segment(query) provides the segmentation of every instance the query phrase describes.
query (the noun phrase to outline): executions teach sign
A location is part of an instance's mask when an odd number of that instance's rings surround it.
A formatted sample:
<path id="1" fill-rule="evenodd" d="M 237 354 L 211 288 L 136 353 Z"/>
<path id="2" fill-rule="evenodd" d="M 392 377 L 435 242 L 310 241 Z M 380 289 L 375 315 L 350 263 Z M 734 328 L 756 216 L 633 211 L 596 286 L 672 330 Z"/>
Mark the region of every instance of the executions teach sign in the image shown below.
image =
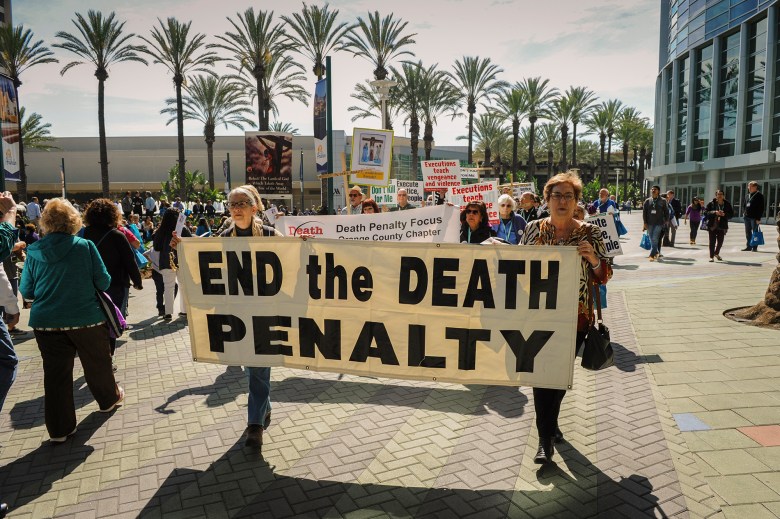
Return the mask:
<path id="1" fill-rule="evenodd" d="M 375 214 L 341 215 L 284 216 L 276 219 L 276 228 L 285 236 L 307 236 L 319 238 L 346 240 L 458 243 L 460 230 L 459 210 L 453 206 L 442 205 L 438 206 Z"/>
<path id="2" fill-rule="evenodd" d="M 575 247 L 466 246 L 454 244 L 383 243 L 366 244 L 350 241 L 257 238 L 184 239 L 179 246 L 179 279 L 187 293 L 189 326 L 194 361 L 233 365 L 276 366 L 340 373 L 470 384 L 518 385 L 564 389 L 571 388 L 576 330 L 579 261 Z"/>

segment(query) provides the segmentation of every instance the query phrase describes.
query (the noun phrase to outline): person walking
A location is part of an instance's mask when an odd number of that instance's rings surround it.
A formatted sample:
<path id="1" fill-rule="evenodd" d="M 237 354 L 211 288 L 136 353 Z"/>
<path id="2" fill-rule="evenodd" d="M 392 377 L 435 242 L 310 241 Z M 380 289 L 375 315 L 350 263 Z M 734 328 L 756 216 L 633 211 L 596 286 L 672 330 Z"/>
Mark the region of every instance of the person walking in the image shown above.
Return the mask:
<path id="1" fill-rule="evenodd" d="M 150 218 L 154 216 L 157 204 L 156 200 L 155 200 L 150 191 L 145 191 L 145 197 L 144 206 L 146 213 L 145 217 Z"/>
<path id="2" fill-rule="evenodd" d="M 745 201 L 744 221 L 746 240 L 746 248 L 741 250 L 748 251 L 757 252 L 757 246 L 751 244 L 752 233 L 757 230 L 763 216 L 765 207 L 764 196 L 759 190 L 759 184 L 755 180 L 748 183 L 748 194 Z"/>
<path id="3" fill-rule="evenodd" d="M 108 328 L 105 324 L 106 318 L 98 304 L 96 290 L 106 291 L 110 285 L 111 279 L 93 242 L 74 236 L 82 227 L 81 216 L 67 200 L 54 198 L 46 205 L 40 223 L 45 234 L 42 239 L 30 246 L 21 279 L 20 290 L 24 298 L 33 300 L 29 318 L 43 361 L 45 423 L 52 443 L 62 443 L 76 432 L 76 416 L 73 392 L 73 377 L 74 357 L 78 354 L 87 384 L 99 406 L 100 412 L 111 412 L 124 401 L 125 390 L 117 385 L 112 371 Z"/>
<path id="4" fill-rule="evenodd" d="M 697 234 L 703 217 L 704 207 L 701 200 L 694 196 L 691 203 L 687 208 L 685 213 L 684 220 L 686 222 L 690 221 L 690 244 L 695 245 Z"/>
<path id="5" fill-rule="evenodd" d="M 679 221 L 682 216 L 682 207 L 680 201 L 675 198 L 675 194 L 673 190 L 669 190 L 666 194 L 667 205 L 669 206 L 670 216 L 669 224 L 664 228 L 663 245 L 666 246 L 675 247 L 676 231 L 679 224 Z"/>
<path id="6" fill-rule="evenodd" d="M 643 230 L 647 231 L 651 241 L 651 250 L 649 260 L 654 261 L 660 258 L 660 242 L 664 227 L 668 224 L 670 217 L 670 212 L 666 200 L 660 196 L 660 188 L 657 184 L 651 187 L 651 196 L 644 201 L 643 208 Z"/>
<path id="7" fill-rule="evenodd" d="M 728 228 L 728 220 L 733 217 L 734 213 L 733 208 L 729 201 L 725 199 L 725 195 L 722 190 L 718 190 L 715 197 L 706 207 L 706 212 L 708 220 L 709 244 L 709 262 L 714 262 L 714 259 L 721 261 L 720 251 L 724 241 Z"/>
<path id="8" fill-rule="evenodd" d="M 170 208 L 165 211 L 159 227 L 153 236 L 153 249 L 159 254 L 156 267 L 153 259 L 153 278 L 157 289 L 158 311 L 160 307 L 159 301 L 162 301 L 162 317 L 166 320 L 171 320 L 177 291 L 177 277 L 175 268 L 176 254 L 175 249 L 170 246 L 180 213 L 176 208 Z M 180 297 L 180 316 L 186 315 L 184 296 Z M 192 235 L 187 228 L 182 227 L 181 237 L 189 237 Z"/>
<path id="9" fill-rule="evenodd" d="M 34 225 L 37 231 L 39 227 L 39 221 L 41 216 L 42 210 L 38 202 L 39 201 L 38 197 L 33 196 L 31 200 L 26 207 L 26 215 L 30 223 Z"/>

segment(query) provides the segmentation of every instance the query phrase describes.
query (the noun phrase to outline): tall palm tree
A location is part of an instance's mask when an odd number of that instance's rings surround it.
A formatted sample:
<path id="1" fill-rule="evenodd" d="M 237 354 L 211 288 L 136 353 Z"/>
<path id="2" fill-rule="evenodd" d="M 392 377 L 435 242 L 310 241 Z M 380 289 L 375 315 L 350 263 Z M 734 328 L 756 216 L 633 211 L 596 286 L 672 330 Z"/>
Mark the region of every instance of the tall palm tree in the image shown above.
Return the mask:
<path id="1" fill-rule="evenodd" d="M 639 129 L 635 141 L 639 148 L 640 152 L 639 160 L 638 177 L 636 180 L 637 185 L 644 191 L 644 175 L 646 163 L 648 159 L 648 152 L 652 153 L 653 133 L 653 129 L 651 125 L 647 124 L 647 125 Z M 646 195 L 648 193 L 642 193 Z"/>
<path id="2" fill-rule="evenodd" d="M 526 100 L 517 84 L 512 87 L 503 89 L 496 99 L 497 103 L 497 112 L 502 117 L 511 121 L 512 125 L 513 144 L 512 167 L 513 180 L 517 181 L 518 161 L 518 148 L 520 127 L 522 120 L 525 116 L 527 111 Z"/>
<path id="3" fill-rule="evenodd" d="M 606 186 L 607 182 L 607 176 L 605 170 L 604 156 L 605 154 L 606 141 L 608 128 L 610 127 L 610 120 L 609 115 L 604 108 L 604 102 L 592 111 L 585 123 L 592 132 L 597 133 L 599 140 L 600 151 L 599 172 L 599 181 L 602 187 Z"/>
<path id="4" fill-rule="evenodd" d="M 494 163 L 500 163 L 502 157 L 507 155 L 512 146 L 511 141 L 511 130 L 505 124 L 505 120 L 501 117 L 492 112 L 488 112 L 479 116 L 474 122 L 473 129 L 470 133 L 476 143 L 474 154 L 484 156 L 483 167 L 492 167 Z M 466 140 L 470 137 L 468 136 L 458 136 L 456 140 Z M 495 161 L 492 159 L 495 152 Z"/>
<path id="5" fill-rule="evenodd" d="M 294 135 L 300 135 L 299 129 L 295 127 L 290 123 L 286 123 L 279 121 L 273 121 L 269 126 L 269 131 L 281 133 L 288 133 Z"/>
<path id="6" fill-rule="evenodd" d="M 616 123 L 616 137 L 618 141 L 622 143 L 624 179 L 624 197 L 628 197 L 628 157 L 630 148 L 642 126 L 648 124 L 646 118 L 641 117 L 640 113 L 635 107 L 625 107 L 622 111 Z"/>
<path id="7" fill-rule="evenodd" d="M 401 69 L 391 68 L 392 73 L 398 84 L 393 89 L 391 93 L 391 99 L 405 115 L 409 123 L 411 158 L 411 175 L 413 179 L 417 180 L 417 167 L 419 160 L 419 138 L 420 132 L 421 98 L 423 94 L 423 86 L 425 70 L 421 62 L 416 63 L 404 62 Z"/>
<path id="8" fill-rule="evenodd" d="M 352 26 L 345 22 L 338 23 L 336 22 L 340 10 L 330 11 L 327 2 L 323 7 L 309 6 L 304 1 L 301 13 L 294 13 L 292 17 L 282 16 L 281 18 L 291 27 L 293 32 L 290 36 L 294 43 L 294 49 L 299 53 L 305 56 L 314 63 L 312 72 L 317 76 L 318 81 L 322 79 L 325 72 L 324 58 L 332 51 L 338 51 L 345 50 L 345 36 L 352 30 Z"/>
<path id="9" fill-rule="evenodd" d="M 578 138 L 577 131 L 577 127 L 580 122 L 586 120 L 592 110 L 597 98 L 593 92 L 588 90 L 584 87 L 571 87 L 565 91 L 565 97 L 569 99 L 571 104 L 572 140 L 572 164 L 574 168 L 578 167 L 577 150 Z"/>
<path id="10" fill-rule="evenodd" d="M 42 116 L 34 112 L 27 118 L 25 107 L 20 107 L 19 112 L 19 117 L 22 121 L 21 130 L 21 139 L 25 148 L 43 151 L 49 151 L 60 148 L 51 144 L 54 140 L 50 133 L 51 123 L 42 123 Z"/>
<path id="11" fill-rule="evenodd" d="M 30 29 L 26 29 L 21 25 L 15 27 L 5 25 L 0 28 L 0 66 L 12 80 L 17 107 L 19 105 L 18 89 L 21 84 L 20 75 L 29 68 L 41 64 L 58 62 L 51 51 L 44 45 L 43 39 L 33 43 L 33 34 Z M 24 158 L 24 142 L 20 138 L 19 151 L 19 163 L 20 181 L 17 187 L 18 198 L 23 201 L 27 199 L 27 179 Z M 21 114 L 17 114 L 18 129 L 19 135 L 23 137 L 22 120 Z"/>
<path id="12" fill-rule="evenodd" d="M 622 102 L 616 99 L 612 99 L 602 104 L 607 114 L 609 122 L 607 129 L 608 144 L 607 151 L 607 168 L 609 169 L 611 161 L 611 150 L 612 138 L 614 135 L 615 127 L 620 116 L 623 108 Z"/>
<path id="13" fill-rule="evenodd" d="M 567 147 L 569 123 L 572 119 L 573 111 L 572 100 L 568 95 L 564 94 L 553 101 L 550 110 L 550 114 L 551 118 L 559 128 L 561 137 L 561 154 L 559 167 L 562 172 L 568 170 L 567 153 Z"/>
<path id="14" fill-rule="evenodd" d="M 469 131 L 467 160 L 469 164 L 473 164 L 473 143 L 474 117 L 478 103 L 483 103 L 497 97 L 503 89 L 508 88 L 508 83 L 498 79 L 498 75 L 503 72 L 501 68 L 491 62 L 490 58 L 464 56 L 461 60 L 457 60 L 454 64 L 454 72 L 449 74 L 465 102 L 468 115 L 468 127 Z"/>
<path id="15" fill-rule="evenodd" d="M 359 101 L 363 105 L 352 105 L 346 109 L 350 112 L 357 112 L 352 116 L 351 121 L 354 122 L 360 119 L 367 119 L 379 117 L 381 121 L 381 102 L 378 95 L 371 86 L 368 80 L 363 83 L 357 83 L 354 90 L 356 90 L 349 96 Z M 401 108 L 398 103 L 396 95 L 391 95 L 390 98 L 386 103 L 386 117 L 387 129 L 393 130 L 393 118 L 400 113 Z"/>
<path id="16" fill-rule="evenodd" d="M 549 80 L 538 77 L 526 78 L 517 85 L 525 99 L 527 114 L 530 125 L 529 160 L 529 174 L 533 177 L 535 173 L 534 140 L 535 142 L 535 124 L 538 119 L 545 119 L 549 118 L 549 106 L 558 96 L 558 90 L 549 86 Z"/>
<path id="17" fill-rule="evenodd" d="M 102 193 L 104 197 L 109 197 L 109 182 L 107 148 L 105 121 L 105 82 L 109 77 L 108 68 L 117 62 L 134 61 L 146 65 L 147 61 L 138 54 L 143 48 L 129 43 L 136 35 L 132 33 L 122 35 L 125 23 L 118 21 L 113 11 L 106 18 L 101 12 L 89 10 L 86 18 L 79 13 L 75 14 L 76 18 L 73 22 L 79 34 L 72 34 L 62 31 L 55 35 L 65 41 L 52 46 L 67 50 L 79 56 L 80 60 L 70 62 L 61 69 L 62 76 L 71 68 L 89 61 L 95 68 L 95 76 L 98 80 L 98 113 L 100 158 Z"/>
<path id="18" fill-rule="evenodd" d="M 213 145 L 215 141 L 215 129 L 217 125 L 224 124 L 225 128 L 232 126 L 241 130 L 243 125 L 254 126 L 253 121 L 247 118 L 246 114 L 252 114 L 251 104 L 242 98 L 239 94 L 239 87 L 231 82 L 224 76 L 217 78 L 213 76 L 196 76 L 191 78 L 189 84 L 185 87 L 187 94 L 182 100 L 183 112 L 183 118 L 200 122 L 204 125 L 204 135 L 207 148 L 208 174 L 209 189 L 214 189 L 214 174 Z M 166 125 L 178 120 L 177 100 L 171 97 L 165 101 L 168 106 L 160 112 L 171 116 Z"/>
<path id="19" fill-rule="evenodd" d="M 153 27 L 151 33 L 151 39 L 140 37 L 150 47 L 143 47 L 142 51 L 151 56 L 154 62 L 163 65 L 172 73 L 176 96 L 178 148 L 178 170 L 180 177 L 180 195 L 182 200 L 186 200 L 186 175 L 183 126 L 184 116 L 182 88 L 188 74 L 195 72 L 202 72 L 208 74 L 214 74 L 211 68 L 218 58 L 215 52 L 205 50 L 205 35 L 201 33 L 190 35 L 191 26 L 192 22 L 182 23 L 170 16 L 165 23 L 158 17 L 159 27 Z"/>
<path id="20" fill-rule="evenodd" d="M 233 66 L 240 70 L 246 69 L 254 80 L 258 105 L 258 125 L 260 131 L 268 131 L 270 106 L 269 94 L 265 87 L 264 81 L 268 78 L 267 69 L 275 59 L 277 64 L 292 47 L 292 42 L 287 35 L 281 24 L 273 24 L 273 11 L 260 11 L 256 14 L 252 6 L 242 14 L 237 12 L 238 21 L 227 18 L 234 30 L 215 37 L 223 43 L 210 44 L 208 48 L 220 48 L 232 53 L 235 62 Z"/>
<path id="21" fill-rule="evenodd" d="M 375 68 L 373 72 L 375 80 L 383 80 L 387 78 L 390 61 L 405 55 L 414 56 L 414 53 L 407 48 L 417 42 L 413 39 L 416 33 L 408 34 L 402 34 L 409 23 L 393 17 L 393 13 L 380 19 L 379 11 L 373 13 L 368 12 L 368 21 L 359 16 L 356 25 L 345 36 L 347 42 L 345 47 L 356 56 L 369 60 Z"/>
<path id="22" fill-rule="evenodd" d="M 424 122 L 424 138 L 425 160 L 431 160 L 433 136 L 433 126 L 436 122 L 438 117 L 446 112 L 450 112 L 453 118 L 457 116 L 456 111 L 461 94 L 447 81 L 447 74 L 437 69 L 437 65 L 432 65 L 423 71 L 422 91 L 420 102 L 420 107 Z"/>

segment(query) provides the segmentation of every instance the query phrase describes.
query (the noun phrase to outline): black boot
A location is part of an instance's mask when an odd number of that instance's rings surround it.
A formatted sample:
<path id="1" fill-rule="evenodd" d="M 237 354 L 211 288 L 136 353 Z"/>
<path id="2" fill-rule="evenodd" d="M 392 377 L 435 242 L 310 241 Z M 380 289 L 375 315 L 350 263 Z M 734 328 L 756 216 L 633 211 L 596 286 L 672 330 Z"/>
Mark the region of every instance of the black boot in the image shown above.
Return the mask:
<path id="1" fill-rule="evenodd" d="M 554 453 L 553 438 L 549 437 L 540 439 L 539 447 L 535 457 L 534 458 L 534 464 L 544 464 L 552 462 L 552 457 Z"/>
<path id="2" fill-rule="evenodd" d="M 554 437 L 554 442 L 555 444 L 559 444 L 563 442 L 564 441 L 564 437 L 562 432 L 557 426 L 556 428 Z"/>

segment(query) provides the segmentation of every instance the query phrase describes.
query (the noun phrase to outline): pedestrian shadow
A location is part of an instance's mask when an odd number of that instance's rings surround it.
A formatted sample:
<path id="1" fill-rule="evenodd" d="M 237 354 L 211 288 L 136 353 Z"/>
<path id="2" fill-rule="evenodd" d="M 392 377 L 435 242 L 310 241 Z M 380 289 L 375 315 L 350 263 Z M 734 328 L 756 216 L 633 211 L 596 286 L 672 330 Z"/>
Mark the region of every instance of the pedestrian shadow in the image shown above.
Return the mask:
<path id="1" fill-rule="evenodd" d="M 621 344 L 612 340 L 611 344 L 613 348 L 615 367 L 621 371 L 626 372 L 635 372 L 637 364 L 644 363 L 644 360 L 642 356 L 638 355 Z"/>
<path id="2" fill-rule="evenodd" d="M 505 488 L 487 489 L 451 488 L 467 484 L 462 482 L 439 488 L 373 483 L 344 482 L 325 478 L 295 477 L 277 473 L 260 452 L 243 448 L 237 442 L 222 456 L 203 471 L 181 468 L 174 469 L 138 514 L 142 518 L 194 514 L 199 514 L 190 502 L 209 503 L 213 513 L 234 518 L 251 517 L 275 518 L 375 516 L 428 518 L 473 516 L 483 518 L 529 517 L 527 507 L 534 507 L 534 517 L 574 518 L 591 517 L 667 517 L 653 492 L 654 488 L 646 476 L 637 473 L 614 481 L 573 447 L 566 444 L 557 457 L 561 457 L 568 470 L 564 471 L 557 464 L 550 464 L 537 471 L 537 479 L 546 487 L 542 490 L 514 490 L 513 481 Z M 463 481 L 473 480 L 474 472 L 465 467 L 462 471 Z M 537 503 L 548 503 L 546 510 Z"/>
<path id="3" fill-rule="evenodd" d="M 438 411 L 457 410 L 458 413 L 480 415 L 493 411 L 507 418 L 521 416 L 528 399 L 518 387 L 470 385 L 452 389 L 442 385 L 432 388 L 394 384 L 391 379 L 381 379 L 381 383 L 370 383 L 346 380 L 314 379 L 299 377 L 290 377 L 272 385 L 272 400 L 281 402 L 302 403 L 321 402 L 321 394 L 327 394 L 328 403 L 350 404 L 355 402 L 357 398 L 370 394 L 365 404 L 372 405 L 403 406 Z M 461 398 L 426 398 L 433 393 L 456 396 L 464 393 L 462 387 L 472 390 L 479 388 L 486 388 L 478 409 L 472 411 L 464 410 Z"/>
<path id="4" fill-rule="evenodd" d="M 613 264 L 612 266 L 613 270 L 637 270 L 639 269 L 639 265 L 633 264 L 624 265 L 620 264 Z"/>
<path id="5" fill-rule="evenodd" d="M 674 257 L 665 256 L 656 262 L 663 264 L 666 263 L 676 265 L 682 265 L 691 266 L 696 262 L 696 258 Z"/>
<path id="6" fill-rule="evenodd" d="M 29 429 L 39 426 L 45 423 L 44 410 L 44 395 L 25 401 L 17 402 L 10 411 L 11 425 L 14 430 Z M 80 376 L 73 384 L 74 403 L 75 409 L 79 409 L 93 402 L 94 398 L 86 384 L 84 376 Z"/>
<path id="7" fill-rule="evenodd" d="M 98 429 L 110 418 L 111 414 L 95 412 L 87 416 L 79 423 L 77 432 L 62 444 L 53 444 L 47 441 L 29 453 L 0 468 L 0 497 L 14 510 L 26 505 L 49 492 L 56 482 L 66 477 L 77 469 L 96 450 L 86 443 Z"/>
<path id="8" fill-rule="evenodd" d="M 740 266 L 760 267 L 763 265 L 760 263 L 747 262 L 737 261 L 725 260 L 720 263 L 731 265 Z"/>
<path id="9" fill-rule="evenodd" d="M 141 340 L 157 338 L 167 335 L 176 333 L 187 327 L 187 320 L 175 319 L 177 320 L 165 321 L 161 321 L 155 324 L 138 329 L 134 329 L 129 333 L 129 337 L 134 340 Z"/>
<path id="10" fill-rule="evenodd" d="M 172 409 L 167 409 L 169 405 L 189 395 L 206 395 L 206 405 L 209 407 L 216 407 L 231 402 L 239 395 L 247 391 L 247 385 L 245 371 L 239 366 L 227 366 L 225 371 L 217 376 L 212 384 L 193 388 L 189 388 L 181 390 L 168 397 L 165 403 L 154 409 L 160 414 L 172 414 L 176 411 Z"/>

